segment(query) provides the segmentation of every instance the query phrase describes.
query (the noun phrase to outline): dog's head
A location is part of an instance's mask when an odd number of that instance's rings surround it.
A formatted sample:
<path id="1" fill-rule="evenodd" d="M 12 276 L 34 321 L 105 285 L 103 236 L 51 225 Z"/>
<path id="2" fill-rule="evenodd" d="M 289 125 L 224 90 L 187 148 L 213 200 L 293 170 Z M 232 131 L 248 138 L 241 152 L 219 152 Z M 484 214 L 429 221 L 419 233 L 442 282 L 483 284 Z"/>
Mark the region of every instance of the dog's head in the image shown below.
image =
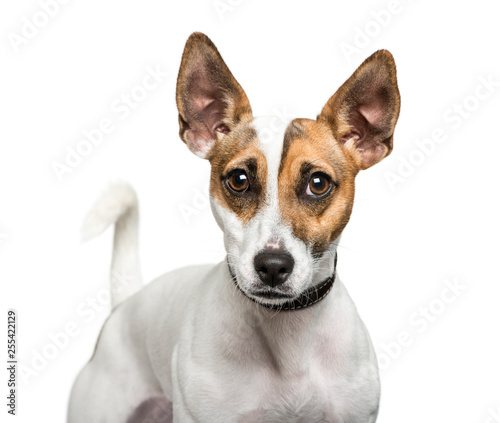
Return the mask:
<path id="1" fill-rule="evenodd" d="M 354 198 L 354 180 L 357 173 L 379 162 L 391 152 L 393 144 L 393 132 L 399 114 L 400 102 L 394 59 L 388 51 L 379 50 L 367 59 L 327 102 L 317 119 L 293 119 L 282 132 L 269 139 L 269 121 L 253 117 L 247 96 L 226 65 L 213 43 L 203 34 L 195 33 L 187 40 L 178 77 L 176 99 L 179 112 L 180 136 L 194 154 L 211 161 L 210 191 L 212 208 L 216 219 L 224 234 L 229 265 L 239 287 L 250 297 L 259 302 L 277 304 L 296 298 L 305 290 L 332 274 L 337 239 L 349 220 Z"/>

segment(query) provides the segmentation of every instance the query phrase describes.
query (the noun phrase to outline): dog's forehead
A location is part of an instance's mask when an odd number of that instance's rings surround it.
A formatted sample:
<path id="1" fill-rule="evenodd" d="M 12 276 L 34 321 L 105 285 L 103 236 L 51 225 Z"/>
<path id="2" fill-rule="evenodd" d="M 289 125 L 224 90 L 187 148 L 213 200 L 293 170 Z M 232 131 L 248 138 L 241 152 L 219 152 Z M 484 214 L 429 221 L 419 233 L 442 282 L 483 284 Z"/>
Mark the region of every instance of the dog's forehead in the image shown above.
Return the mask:
<path id="1" fill-rule="evenodd" d="M 266 159 L 268 170 L 268 178 L 276 181 L 280 178 L 289 178 L 293 175 L 284 175 L 283 171 L 286 166 L 295 163 L 308 162 L 329 167 L 334 174 L 336 169 L 343 169 L 345 165 L 345 158 L 338 145 L 334 142 L 333 135 L 326 127 L 311 119 L 299 118 L 292 119 L 284 124 L 277 126 L 275 118 L 254 118 L 252 124 L 256 131 L 258 148 L 262 151 Z M 292 177 L 299 177 L 297 173 Z"/>
<path id="2" fill-rule="evenodd" d="M 211 161 L 214 168 L 221 173 L 225 173 L 229 169 L 252 158 L 256 159 L 258 167 L 266 168 L 265 172 L 267 182 L 276 181 L 281 174 L 286 164 L 307 161 L 317 163 L 329 164 L 335 167 L 341 167 L 344 156 L 334 141 L 332 133 L 317 121 L 303 118 L 297 118 L 286 121 L 275 117 L 257 117 L 242 123 L 220 143 L 215 146 Z"/>
<path id="3" fill-rule="evenodd" d="M 276 123 L 276 119 L 268 117 L 256 117 L 252 123 L 256 130 L 259 148 L 265 156 L 268 169 L 268 177 L 277 177 L 277 173 L 281 159 L 284 143 L 285 136 L 292 123 L 292 121 L 278 125 Z"/>

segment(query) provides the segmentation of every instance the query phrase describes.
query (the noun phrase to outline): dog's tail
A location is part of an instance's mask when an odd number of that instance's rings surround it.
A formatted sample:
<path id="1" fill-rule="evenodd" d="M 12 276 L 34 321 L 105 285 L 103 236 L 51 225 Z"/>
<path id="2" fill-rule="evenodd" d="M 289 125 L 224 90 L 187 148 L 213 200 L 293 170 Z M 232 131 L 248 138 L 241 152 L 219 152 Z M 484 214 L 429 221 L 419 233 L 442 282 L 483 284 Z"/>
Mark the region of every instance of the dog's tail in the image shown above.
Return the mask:
<path id="1" fill-rule="evenodd" d="M 111 305 L 113 309 L 120 303 L 139 290 L 143 286 L 138 253 L 138 203 L 135 191 L 128 183 L 120 182 L 110 186 L 102 193 L 85 218 L 82 227 L 82 238 L 84 242 L 100 234 L 111 224 L 115 224 L 114 240 L 110 279 Z"/>

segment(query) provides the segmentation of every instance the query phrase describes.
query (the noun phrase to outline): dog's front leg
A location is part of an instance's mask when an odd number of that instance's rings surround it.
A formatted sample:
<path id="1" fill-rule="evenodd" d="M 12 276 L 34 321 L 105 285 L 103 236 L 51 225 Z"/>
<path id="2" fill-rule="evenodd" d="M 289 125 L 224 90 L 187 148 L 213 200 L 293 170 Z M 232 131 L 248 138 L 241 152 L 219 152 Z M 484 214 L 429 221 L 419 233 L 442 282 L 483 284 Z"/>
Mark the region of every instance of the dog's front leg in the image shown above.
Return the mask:
<path id="1" fill-rule="evenodd" d="M 184 393 L 181 388 L 181 381 L 179 377 L 178 349 L 178 344 L 173 350 L 172 361 L 172 383 L 173 417 L 173 423 L 196 423 L 197 421 L 189 411 L 187 404 L 184 397 Z"/>

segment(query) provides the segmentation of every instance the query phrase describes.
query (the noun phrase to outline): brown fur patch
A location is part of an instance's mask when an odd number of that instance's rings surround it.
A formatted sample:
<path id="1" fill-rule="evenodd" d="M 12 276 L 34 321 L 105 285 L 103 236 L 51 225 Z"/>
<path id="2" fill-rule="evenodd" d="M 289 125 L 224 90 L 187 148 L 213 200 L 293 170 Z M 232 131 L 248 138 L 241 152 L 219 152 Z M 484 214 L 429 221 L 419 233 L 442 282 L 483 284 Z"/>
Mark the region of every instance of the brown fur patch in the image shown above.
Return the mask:
<path id="1" fill-rule="evenodd" d="M 317 256 L 322 254 L 328 247 L 340 234 L 348 222 L 351 213 L 354 196 L 354 178 L 357 172 L 343 150 L 336 141 L 329 127 L 323 123 L 307 119 L 295 119 L 289 127 L 285 136 L 285 143 L 281 161 L 278 180 L 279 203 L 283 219 L 291 226 L 295 236 L 312 247 L 313 254 Z M 329 195 L 321 199 L 315 199 L 304 195 L 310 176 L 315 172 L 322 172 L 328 175 L 332 180 L 333 188 Z"/>
<path id="2" fill-rule="evenodd" d="M 256 130 L 251 126 L 251 115 L 247 117 L 229 133 L 219 137 L 213 148 L 213 154 L 210 155 L 211 171 L 210 190 L 212 194 L 220 204 L 231 210 L 244 222 L 248 222 L 262 205 L 265 197 L 267 170 L 267 163 L 264 155 L 259 147 Z M 250 183 L 250 190 L 242 195 L 236 195 L 227 188 L 225 180 L 228 174 L 234 169 L 243 169 L 248 175 Z"/>
<path id="3" fill-rule="evenodd" d="M 294 119 L 288 126 L 285 131 L 284 135 L 282 151 L 282 155 L 280 163 L 279 173 L 281 173 L 283 165 L 289 150 L 291 144 L 295 139 L 300 137 L 304 135 L 305 129 L 303 125 L 301 124 L 302 120 L 300 119 Z"/>

